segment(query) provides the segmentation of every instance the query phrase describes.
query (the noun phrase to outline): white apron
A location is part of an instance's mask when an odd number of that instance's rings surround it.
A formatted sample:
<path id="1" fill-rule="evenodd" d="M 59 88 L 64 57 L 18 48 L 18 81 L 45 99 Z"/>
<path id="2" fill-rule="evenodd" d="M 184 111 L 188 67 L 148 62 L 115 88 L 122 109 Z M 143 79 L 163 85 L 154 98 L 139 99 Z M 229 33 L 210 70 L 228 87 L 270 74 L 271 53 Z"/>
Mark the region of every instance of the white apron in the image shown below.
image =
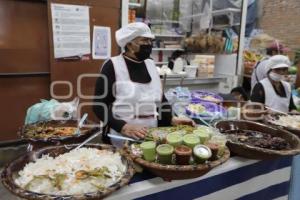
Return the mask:
<path id="1" fill-rule="evenodd" d="M 111 59 L 114 67 L 115 74 L 116 80 L 115 85 L 113 88 L 115 99 L 116 99 L 112 106 L 112 112 L 115 118 L 123 120 L 130 124 L 141 125 L 148 127 L 157 127 L 157 116 L 158 116 L 156 103 L 160 103 L 162 98 L 162 92 L 161 81 L 155 65 L 153 60 L 149 59 L 144 61 L 146 65 L 149 74 L 151 78 L 150 82 L 145 84 L 131 81 L 127 66 L 123 56 L 119 55 Z M 113 146 L 121 147 L 124 141 L 111 139 Z M 109 133 L 120 135 L 115 130 L 111 129 Z"/>
<path id="2" fill-rule="evenodd" d="M 291 95 L 291 88 L 290 84 L 284 81 L 281 81 L 282 84 L 285 90 L 286 96 L 287 97 L 281 97 L 277 95 L 273 86 L 268 78 L 266 78 L 260 81 L 260 82 L 263 86 L 265 94 L 265 105 L 266 105 L 274 109 L 285 113 L 289 112 L 289 107 Z"/>

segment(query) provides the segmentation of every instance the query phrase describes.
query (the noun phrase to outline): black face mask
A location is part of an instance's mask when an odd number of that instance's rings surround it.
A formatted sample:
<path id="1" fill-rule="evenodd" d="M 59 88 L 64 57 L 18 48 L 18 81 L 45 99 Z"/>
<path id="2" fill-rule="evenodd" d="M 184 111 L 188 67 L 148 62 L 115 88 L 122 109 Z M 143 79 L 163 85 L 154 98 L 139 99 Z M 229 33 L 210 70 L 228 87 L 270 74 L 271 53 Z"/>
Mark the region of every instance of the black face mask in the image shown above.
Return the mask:
<path id="1" fill-rule="evenodd" d="M 134 53 L 137 59 L 141 61 L 144 60 L 146 60 L 148 57 L 149 59 L 149 57 L 152 52 L 152 45 L 140 45 L 140 47 L 139 51 Z"/>

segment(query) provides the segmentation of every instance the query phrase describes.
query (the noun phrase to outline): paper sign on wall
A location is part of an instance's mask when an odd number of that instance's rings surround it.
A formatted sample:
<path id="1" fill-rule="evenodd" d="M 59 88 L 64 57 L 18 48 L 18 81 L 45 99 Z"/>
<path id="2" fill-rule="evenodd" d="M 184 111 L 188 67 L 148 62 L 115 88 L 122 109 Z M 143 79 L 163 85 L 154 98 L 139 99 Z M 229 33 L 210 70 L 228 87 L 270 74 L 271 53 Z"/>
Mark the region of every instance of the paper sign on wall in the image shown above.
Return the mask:
<path id="1" fill-rule="evenodd" d="M 93 33 L 93 42 L 92 55 L 93 59 L 107 59 L 111 57 L 111 31 L 110 27 L 94 26 Z"/>
<path id="2" fill-rule="evenodd" d="M 90 43 L 90 36 L 89 13 L 89 7 L 87 6 L 70 5 L 64 4 L 57 4 L 51 3 L 52 23 L 53 31 L 54 53 L 54 58 L 60 58 L 76 56 L 80 57 L 87 54 L 91 54 Z"/>

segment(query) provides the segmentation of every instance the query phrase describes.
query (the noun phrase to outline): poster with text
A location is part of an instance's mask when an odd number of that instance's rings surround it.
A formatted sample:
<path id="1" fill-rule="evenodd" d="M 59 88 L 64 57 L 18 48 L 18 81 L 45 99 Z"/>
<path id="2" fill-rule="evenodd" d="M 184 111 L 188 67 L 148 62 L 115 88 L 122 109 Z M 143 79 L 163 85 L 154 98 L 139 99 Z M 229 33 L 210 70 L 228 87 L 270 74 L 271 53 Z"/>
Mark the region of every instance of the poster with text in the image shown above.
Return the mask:
<path id="1" fill-rule="evenodd" d="M 64 4 L 56 4 L 52 3 L 51 6 L 52 22 L 53 32 L 54 58 L 62 58 L 76 56 L 80 57 L 91 53 L 90 36 L 89 13 L 89 7 L 87 6 L 72 5 Z"/>

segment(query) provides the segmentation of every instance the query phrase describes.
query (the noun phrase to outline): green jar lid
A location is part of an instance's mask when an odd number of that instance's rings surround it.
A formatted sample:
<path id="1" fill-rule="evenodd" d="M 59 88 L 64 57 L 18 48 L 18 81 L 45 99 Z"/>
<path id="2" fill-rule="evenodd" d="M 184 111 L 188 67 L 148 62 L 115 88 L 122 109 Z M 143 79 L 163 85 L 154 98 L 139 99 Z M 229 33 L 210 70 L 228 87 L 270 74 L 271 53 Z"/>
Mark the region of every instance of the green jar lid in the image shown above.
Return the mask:
<path id="1" fill-rule="evenodd" d="M 183 138 L 181 134 L 177 132 L 172 132 L 174 133 L 169 133 L 166 138 L 167 142 L 173 143 L 180 142 L 184 139 Z"/>
<path id="2" fill-rule="evenodd" d="M 156 143 L 152 141 L 146 141 L 148 142 L 144 142 L 140 144 L 140 147 L 143 149 L 152 149 L 156 147 Z"/>
<path id="3" fill-rule="evenodd" d="M 189 144 L 199 144 L 200 142 L 199 136 L 195 134 L 186 134 L 183 138 L 184 143 Z"/>
<path id="4" fill-rule="evenodd" d="M 173 153 L 174 151 L 174 147 L 172 145 L 166 144 L 162 144 L 158 146 L 157 146 L 156 150 L 159 155 L 169 155 Z"/>

